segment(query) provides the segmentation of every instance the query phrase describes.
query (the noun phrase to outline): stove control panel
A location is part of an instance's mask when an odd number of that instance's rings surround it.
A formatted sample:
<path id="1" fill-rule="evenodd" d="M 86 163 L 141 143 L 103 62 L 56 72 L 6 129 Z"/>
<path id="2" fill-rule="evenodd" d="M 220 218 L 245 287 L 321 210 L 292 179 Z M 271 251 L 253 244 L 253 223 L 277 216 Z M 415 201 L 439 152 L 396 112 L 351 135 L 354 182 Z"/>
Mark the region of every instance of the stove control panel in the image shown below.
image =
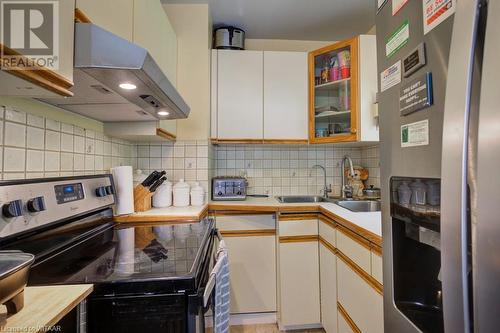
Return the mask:
<path id="1" fill-rule="evenodd" d="M 84 194 L 83 187 L 81 183 L 77 183 L 73 184 L 58 185 L 54 186 L 56 198 L 58 204 L 63 204 L 68 202 L 80 200 L 84 199 Z"/>
<path id="2" fill-rule="evenodd" d="M 111 207 L 115 203 L 114 188 L 111 175 L 98 175 L 94 176 L 85 176 L 7 181 L 0 182 L 0 239 L 7 237 L 81 214 L 103 208 Z"/>

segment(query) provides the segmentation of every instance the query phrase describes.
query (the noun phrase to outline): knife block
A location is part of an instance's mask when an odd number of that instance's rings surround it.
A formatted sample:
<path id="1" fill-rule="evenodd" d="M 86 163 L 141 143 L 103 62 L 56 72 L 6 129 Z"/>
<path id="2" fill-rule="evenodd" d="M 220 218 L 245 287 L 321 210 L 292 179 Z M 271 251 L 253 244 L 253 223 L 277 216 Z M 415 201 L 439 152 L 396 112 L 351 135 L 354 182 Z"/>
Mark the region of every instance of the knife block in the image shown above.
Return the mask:
<path id="1" fill-rule="evenodd" d="M 141 185 L 139 185 L 134 188 L 134 210 L 137 212 L 143 212 L 148 210 L 152 208 L 152 199 L 153 193 L 150 192 L 149 189 Z"/>

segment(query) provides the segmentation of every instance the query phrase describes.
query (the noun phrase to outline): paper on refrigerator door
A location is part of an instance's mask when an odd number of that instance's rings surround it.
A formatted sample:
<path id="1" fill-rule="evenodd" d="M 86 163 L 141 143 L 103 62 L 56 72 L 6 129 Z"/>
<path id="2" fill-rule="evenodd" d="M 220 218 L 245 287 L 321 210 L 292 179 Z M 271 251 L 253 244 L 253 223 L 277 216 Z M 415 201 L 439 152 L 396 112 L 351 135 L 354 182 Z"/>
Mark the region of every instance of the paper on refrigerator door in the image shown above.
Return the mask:
<path id="1" fill-rule="evenodd" d="M 449 17 L 455 12 L 456 6 L 456 0 L 423 0 L 423 26 L 424 34 L 427 34 L 429 32 Z"/>
<path id="2" fill-rule="evenodd" d="M 393 16 L 397 14 L 399 11 L 409 0 L 392 0 L 392 14 Z"/>
<path id="3" fill-rule="evenodd" d="M 406 147 L 423 146 L 429 144 L 429 123 L 428 119 L 425 120 L 407 124 L 401 126 L 401 147 L 405 148 Z"/>
<path id="4" fill-rule="evenodd" d="M 387 69 L 380 73 L 380 82 L 381 92 L 383 92 L 388 89 L 400 83 L 401 81 L 401 60 L 400 60 L 396 62 L 396 63 L 389 67 Z"/>

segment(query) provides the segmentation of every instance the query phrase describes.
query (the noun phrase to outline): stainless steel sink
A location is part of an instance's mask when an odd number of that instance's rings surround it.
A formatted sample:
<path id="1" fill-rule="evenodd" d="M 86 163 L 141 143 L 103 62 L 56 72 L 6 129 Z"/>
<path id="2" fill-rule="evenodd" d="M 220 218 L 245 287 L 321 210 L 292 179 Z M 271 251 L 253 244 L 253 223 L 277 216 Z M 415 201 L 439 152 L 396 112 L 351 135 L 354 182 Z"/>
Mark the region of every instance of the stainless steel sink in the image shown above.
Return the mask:
<path id="1" fill-rule="evenodd" d="M 338 201 L 334 201 L 334 203 L 342 207 L 354 212 L 377 212 L 381 210 L 381 205 L 380 201 L 370 200 L 336 200 Z"/>
<path id="2" fill-rule="evenodd" d="M 277 199 L 280 203 L 311 203 L 326 202 L 330 202 L 330 200 L 321 196 L 278 196 Z"/>

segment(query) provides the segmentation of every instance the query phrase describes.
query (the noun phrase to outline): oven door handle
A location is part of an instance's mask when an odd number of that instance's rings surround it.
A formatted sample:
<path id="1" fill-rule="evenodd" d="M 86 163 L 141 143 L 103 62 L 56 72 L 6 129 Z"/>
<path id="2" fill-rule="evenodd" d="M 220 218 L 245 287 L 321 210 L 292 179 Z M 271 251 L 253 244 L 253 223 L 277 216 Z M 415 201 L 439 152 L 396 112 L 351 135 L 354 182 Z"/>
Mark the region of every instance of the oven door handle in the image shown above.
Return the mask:
<path id="1" fill-rule="evenodd" d="M 209 279 L 207 282 L 203 295 L 203 307 L 206 308 L 209 301 L 213 293 L 215 286 L 216 278 L 215 274 L 211 274 Z"/>

